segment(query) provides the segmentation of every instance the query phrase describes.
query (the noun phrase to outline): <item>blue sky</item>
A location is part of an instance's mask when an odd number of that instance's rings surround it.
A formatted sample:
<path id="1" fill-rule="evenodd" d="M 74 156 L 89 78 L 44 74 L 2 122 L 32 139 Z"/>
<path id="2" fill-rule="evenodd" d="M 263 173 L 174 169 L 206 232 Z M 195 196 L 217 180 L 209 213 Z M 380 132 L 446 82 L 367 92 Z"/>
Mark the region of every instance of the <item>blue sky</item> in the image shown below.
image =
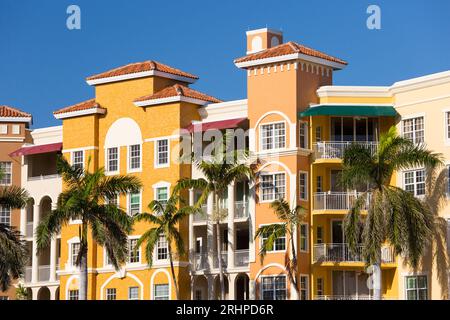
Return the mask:
<path id="1" fill-rule="evenodd" d="M 34 114 L 34 128 L 61 124 L 52 117 L 52 111 L 93 97 L 94 91 L 84 80 L 87 76 L 132 62 L 153 59 L 198 75 L 201 79 L 192 87 L 225 100 L 246 98 L 246 81 L 245 72 L 236 68 L 232 61 L 245 53 L 245 31 L 268 26 L 275 29 L 283 29 L 285 41 L 293 40 L 347 60 L 350 65 L 344 70 L 336 73 L 334 83 L 338 85 L 389 85 L 396 81 L 450 69 L 450 1 L 446 0 L 401 0 L 391 1 L 377 0 L 267 1 L 205 1 L 201 0 L 179 1 L 160 1 L 138 0 L 129 1 L 59 0 L 0 0 L 0 103 L 17 107 Z M 378 4 L 382 11 L 382 29 L 374 31 L 366 28 L 366 9 L 371 4 Z M 71 3 L 81 7 L 82 29 L 71 31 L 66 28 L 66 9 Z"/>

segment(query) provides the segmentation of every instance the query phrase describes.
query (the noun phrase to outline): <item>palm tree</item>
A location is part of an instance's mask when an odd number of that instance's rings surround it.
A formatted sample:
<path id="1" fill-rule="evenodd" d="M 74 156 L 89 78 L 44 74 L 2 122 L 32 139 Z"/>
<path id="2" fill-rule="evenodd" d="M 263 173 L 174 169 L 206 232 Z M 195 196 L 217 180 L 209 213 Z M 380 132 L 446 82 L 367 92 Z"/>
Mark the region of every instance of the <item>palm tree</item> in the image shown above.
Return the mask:
<path id="1" fill-rule="evenodd" d="M 199 210 L 188 205 L 178 209 L 178 204 L 183 202 L 181 198 L 176 194 L 172 194 L 170 198 L 166 201 L 162 201 L 154 200 L 149 203 L 148 208 L 152 213 L 141 213 L 134 217 L 135 222 L 143 221 L 148 222 L 152 225 L 140 238 L 137 243 L 136 247 L 139 248 L 142 243 L 146 242 L 146 247 L 145 251 L 148 264 L 151 268 L 153 261 L 153 251 L 160 237 L 164 237 L 167 242 L 168 250 L 168 256 L 170 264 L 172 276 L 175 288 L 177 301 L 179 298 L 179 289 L 173 263 L 173 255 L 181 256 L 185 254 L 185 248 L 183 239 L 177 226 L 185 217 L 198 211 Z M 175 246 L 175 252 L 173 252 L 172 242 Z"/>
<path id="2" fill-rule="evenodd" d="M 426 149 L 424 145 L 417 145 L 398 135 L 395 127 L 391 127 L 389 131 L 381 136 L 377 151 L 373 153 L 363 145 L 353 144 L 344 152 L 343 169 L 340 179 L 342 185 L 348 188 L 356 188 L 362 185 L 369 185 L 368 190 L 360 195 L 344 220 L 344 230 L 345 236 L 351 250 L 355 252 L 361 238 L 363 249 L 362 253 L 367 265 L 372 265 L 374 269 L 374 299 L 381 300 L 381 255 L 382 247 L 387 241 L 393 248 L 395 256 L 401 254 L 405 257 L 405 261 L 415 268 L 424 252 L 427 243 L 432 236 L 433 222 L 433 216 L 428 207 L 411 193 L 390 184 L 391 178 L 395 172 L 414 167 L 420 167 L 433 168 L 441 164 L 441 156 Z M 367 216 L 363 217 L 360 212 L 368 202 Z M 370 193 L 371 201 L 367 201 Z"/>
<path id="3" fill-rule="evenodd" d="M 6 291 L 11 286 L 12 280 L 23 276 L 24 272 L 24 267 L 27 260 L 27 253 L 25 241 L 22 241 L 20 233 L 14 228 L 5 224 L 0 224 L 0 287 L 1 291 Z M 17 186 L 2 186 L 0 189 L 0 208 L 17 209 L 25 207 L 28 197 L 27 191 Z M 3 174 L 0 169 L 0 179 L 2 178 Z"/>
<path id="4" fill-rule="evenodd" d="M 295 248 L 296 248 L 296 236 L 295 235 L 299 225 L 306 217 L 306 212 L 304 208 L 298 205 L 291 209 L 287 201 L 283 199 L 279 199 L 272 202 L 270 206 L 274 211 L 281 223 L 266 225 L 259 227 L 255 235 L 255 240 L 259 237 L 266 238 L 264 242 L 262 242 L 261 248 L 259 253 L 262 260 L 263 260 L 267 252 L 272 250 L 276 241 L 281 238 L 287 236 L 290 241 L 291 255 L 287 261 L 286 269 L 287 269 L 290 282 L 292 283 L 296 292 L 297 298 L 300 298 L 299 281 L 297 275 L 298 260 Z"/>
<path id="5" fill-rule="evenodd" d="M 246 154 L 243 150 L 235 151 L 230 151 L 227 153 L 225 148 L 219 150 L 216 154 L 206 161 L 202 160 L 194 162 L 198 169 L 206 178 L 195 179 L 185 178 L 179 180 L 175 191 L 182 189 L 192 189 L 201 190 L 201 194 L 195 206 L 197 209 L 206 202 L 208 197 L 212 194 L 213 198 L 213 213 L 211 218 L 215 225 L 216 233 L 216 245 L 221 292 L 220 296 L 223 301 L 225 298 L 224 274 L 220 250 L 222 239 L 220 229 L 220 223 L 228 214 L 227 210 L 220 205 L 226 199 L 224 195 L 226 194 L 229 185 L 235 182 L 250 179 L 254 176 L 254 172 L 252 168 L 246 164 Z M 224 142 L 228 141 L 226 136 Z"/>
<path id="6" fill-rule="evenodd" d="M 75 263 L 80 269 L 80 281 L 79 296 L 80 300 L 87 300 L 87 266 L 89 230 L 91 239 L 100 245 L 105 247 L 109 258 L 113 266 L 117 269 L 126 259 L 128 252 L 128 235 L 132 229 L 132 220 L 125 211 L 113 204 L 106 204 L 104 199 L 112 199 L 121 194 L 138 192 L 141 187 L 141 183 L 137 177 L 127 175 L 105 176 L 104 169 L 100 168 L 92 172 L 79 167 L 72 167 L 63 157 L 59 157 L 57 163 L 58 172 L 62 175 L 66 188 L 58 197 L 57 208 L 49 213 L 40 223 L 37 228 L 37 242 L 38 250 L 42 250 L 49 245 L 51 238 L 58 234 L 63 226 L 67 225 L 72 220 L 82 220 L 79 228 L 80 248 Z"/>

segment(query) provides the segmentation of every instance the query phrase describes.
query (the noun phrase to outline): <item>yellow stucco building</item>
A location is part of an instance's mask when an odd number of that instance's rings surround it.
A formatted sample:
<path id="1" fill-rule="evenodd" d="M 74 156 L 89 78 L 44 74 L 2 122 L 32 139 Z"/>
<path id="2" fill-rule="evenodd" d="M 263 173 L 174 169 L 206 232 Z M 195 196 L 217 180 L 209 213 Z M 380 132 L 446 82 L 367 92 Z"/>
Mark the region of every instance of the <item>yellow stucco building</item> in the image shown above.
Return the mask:
<path id="1" fill-rule="evenodd" d="M 229 215 L 220 224 L 222 244 L 216 248 L 216 231 L 210 218 L 213 210 L 212 197 L 203 205 L 204 215 L 191 216 L 179 225 L 188 250 L 186 256 L 179 257 L 174 261 L 182 299 L 214 299 L 218 297 L 218 256 L 224 264 L 226 299 L 371 299 L 370 278 L 360 254 L 350 252 L 342 231 L 342 222 L 357 196 L 368 187 L 345 191 L 337 182 L 345 148 L 353 142 L 368 145 L 375 152 L 380 135 L 396 124 L 400 134 L 450 158 L 450 71 L 399 82 L 387 87 L 333 86 L 333 74 L 347 66 L 346 61 L 294 42 L 284 42 L 280 31 L 265 28 L 247 32 L 247 53 L 233 62 L 247 74 L 247 99 L 223 102 L 189 87 L 199 78 L 191 74 L 155 61 L 147 61 L 126 65 L 86 78 L 95 91 L 92 99 L 55 111 L 54 116 L 63 121 L 59 133 L 62 144 L 61 153 L 74 165 L 93 169 L 103 167 L 108 175 L 131 174 L 139 177 L 143 184 L 142 192 L 110 199 L 131 215 L 144 211 L 151 199 L 165 200 L 179 179 L 186 177 L 199 178 L 203 176 L 193 164 L 177 162 L 184 134 L 194 137 L 194 151 L 196 134 L 206 135 L 210 129 L 220 130 L 233 129 L 244 132 L 243 147 L 251 152 L 260 162 L 256 181 L 241 181 L 229 186 L 224 205 Z M 148 267 L 142 247 L 118 270 L 113 270 L 103 248 L 90 241 L 88 261 L 89 299 L 176 299 L 167 256 L 167 243 L 161 238 L 155 250 L 152 268 Z M 385 299 L 447 299 L 449 287 L 448 241 L 450 214 L 445 195 L 436 207 L 436 215 L 447 229 L 440 247 L 430 238 L 431 249 L 418 270 L 409 269 L 388 245 L 382 249 L 382 294 Z M 262 261 L 259 256 L 261 239 L 253 239 L 258 226 L 279 222 L 268 205 L 280 196 L 293 205 L 301 204 L 306 210 L 306 218 L 295 232 L 294 247 L 298 257 L 299 298 L 286 275 L 286 261 L 290 254 L 290 239 L 280 239 Z M 44 287 L 59 285 L 59 299 L 78 299 L 78 274 L 74 261 L 79 248 L 78 221 L 72 221 L 58 236 L 58 263 L 52 260 L 55 275 L 50 283 L 36 276 L 24 282 L 36 298 Z M 392 176 L 392 183 L 422 197 L 426 192 L 426 176 L 423 168 L 411 168 Z M 130 250 L 149 225 L 137 224 L 129 238 Z M 183 195 L 192 205 L 198 197 L 198 191 L 191 190 Z M 448 194 L 448 167 L 440 172 L 447 182 L 444 193 Z M 28 222 L 26 209 L 21 212 L 21 221 Z M 22 151 L 25 165 L 26 151 Z"/>

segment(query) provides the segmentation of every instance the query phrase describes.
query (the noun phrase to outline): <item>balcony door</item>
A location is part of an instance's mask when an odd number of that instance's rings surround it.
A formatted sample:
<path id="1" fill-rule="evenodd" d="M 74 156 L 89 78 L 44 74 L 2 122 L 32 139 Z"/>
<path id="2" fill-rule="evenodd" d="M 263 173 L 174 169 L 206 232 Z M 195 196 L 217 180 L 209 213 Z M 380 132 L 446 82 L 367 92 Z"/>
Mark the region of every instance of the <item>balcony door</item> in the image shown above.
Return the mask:
<path id="1" fill-rule="evenodd" d="M 345 242 L 344 232 L 343 229 L 343 224 L 342 226 L 343 221 L 341 220 L 332 220 L 331 223 L 331 243 L 336 244 L 344 244 Z"/>
<path id="2" fill-rule="evenodd" d="M 331 132 L 330 141 L 339 142 L 351 142 L 355 141 L 362 142 L 378 141 L 378 119 L 374 118 L 360 117 L 331 117 Z"/>
<path id="3" fill-rule="evenodd" d="M 361 299 L 368 299 L 370 296 L 370 291 L 367 285 L 368 276 L 365 272 L 351 271 L 332 271 L 332 279 L 333 295 L 343 299 L 352 299 L 356 300 Z"/>

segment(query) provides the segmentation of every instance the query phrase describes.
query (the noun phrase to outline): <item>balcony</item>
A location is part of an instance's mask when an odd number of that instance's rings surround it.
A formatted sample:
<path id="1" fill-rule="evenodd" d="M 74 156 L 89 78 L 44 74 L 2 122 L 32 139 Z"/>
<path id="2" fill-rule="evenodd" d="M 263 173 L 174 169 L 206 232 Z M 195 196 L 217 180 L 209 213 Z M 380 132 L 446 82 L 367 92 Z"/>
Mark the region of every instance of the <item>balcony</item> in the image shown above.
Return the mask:
<path id="1" fill-rule="evenodd" d="M 356 199 L 364 193 L 358 192 L 318 192 L 313 194 L 313 210 L 320 210 L 324 211 L 329 210 L 343 210 L 348 211 L 352 209 L 355 203 Z M 367 211 L 371 198 L 371 194 L 368 194 L 365 205 L 362 209 Z"/>
<path id="2" fill-rule="evenodd" d="M 24 277 L 25 283 L 31 283 L 32 279 L 32 268 L 31 266 L 27 266 L 25 269 L 25 273 Z"/>
<path id="3" fill-rule="evenodd" d="M 373 296 L 367 295 L 323 295 L 319 296 L 315 296 L 314 300 L 374 300 Z M 383 295 L 382 300 L 397 300 L 393 297 L 388 297 L 384 296 Z"/>
<path id="4" fill-rule="evenodd" d="M 234 207 L 235 210 L 234 215 L 234 219 L 247 219 L 249 216 L 249 211 L 248 202 L 246 201 L 236 201 Z M 206 223 L 208 215 L 207 212 L 207 206 L 208 205 L 204 204 L 201 206 L 202 212 L 201 212 L 194 214 L 193 222 L 197 224 L 201 224 Z M 220 206 L 223 210 L 229 210 L 227 209 L 227 205 L 226 203 Z M 220 222 L 226 222 L 226 218 L 225 218 Z"/>
<path id="5" fill-rule="evenodd" d="M 364 146 L 370 150 L 371 154 L 373 154 L 377 151 L 378 142 L 372 141 L 352 141 L 344 142 L 330 141 L 324 142 L 326 141 L 322 142 L 314 143 L 313 147 L 316 160 L 317 159 L 342 159 L 344 155 L 345 150 L 352 144 L 358 144 Z"/>
<path id="6" fill-rule="evenodd" d="M 236 250 L 234 253 L 234 261 L 235 267 L 248 267 L 249 261 L 249 249 L 244 249 L 242 250 Z M 202 253 L 200 254 L 195 254 L 193 265 L 194 270 L 197 271 L 208 269 L 209 265 L 208 258 L 208 253 Z M 223 269 L 228 267 L 228 252 L 223 250 L 221 254 L 222 264 Z M 213 256 L 213 268 L 215 269 L 219 268 L 217 256 Z"/>
<path id="7" fill-rule="evenodd" d="M 315 244 L 313 252 L 313 262 L 325 263 L 328 262 L 334 263 L 345 262 L 352 262 L 365 263 L 362 253 L 363 249 L 362 245 L 357 246 L 356 252 L 352 252 L 349 247 L 347 243 L 341 243 L 337 244 Z M 392 247 L 386 247 L 382 247 L 382 251 L 381 255 L 382 263 L 393 263 L 395 259 L 393 249 Z"/>
<path id="8" fill-rule="evenodd" d="M 27 178 L 27 181 L 39 181 L 53 179 L 57 179 L 62 177 L 58 174 L 48 174 L 50 175 L 45 175 L 31 176 Z"/>
<path id="9" fill-rule="evenodd" d="M 235 255 L 234 259 L 235 267 L 247 267 L 249 263 L 249 250 L 247 249 L 245 250 L 236 250 L 234 254 Z"/>
<path id="10" fill-rule="evenodd" d="M 246 201 L 236 201 L 235 203 L 235 207 L 234 218 L 237 219 L 245 219 L 249 217 L 249 211 L 248 202 Z"/>

